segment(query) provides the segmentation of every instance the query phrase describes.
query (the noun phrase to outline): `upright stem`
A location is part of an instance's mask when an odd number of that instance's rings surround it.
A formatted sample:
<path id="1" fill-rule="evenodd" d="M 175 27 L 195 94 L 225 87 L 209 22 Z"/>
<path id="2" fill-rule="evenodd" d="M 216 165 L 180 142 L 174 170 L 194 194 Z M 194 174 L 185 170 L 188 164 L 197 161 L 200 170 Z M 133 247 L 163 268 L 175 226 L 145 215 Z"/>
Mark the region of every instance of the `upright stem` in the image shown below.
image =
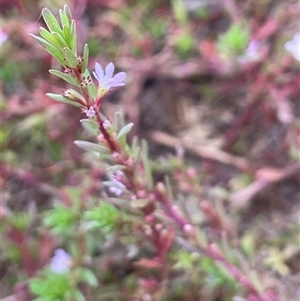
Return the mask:
<path id="1" fill-rule="evenodd" d="M 84 88 L 80 86 L 80 90 L 86 100 L 87 106 L 91 106 L 92 104 L 89 94 Z M 82 79 L 81 77 L 82 75 L 79 71 L 78 69 L 73 69 L 74 74 L 78 82 L 81 83 Z"/>
<path id="2" fill-rule="evenodd" d="M 98 122 L 99 128 L 104 137 L 107 142 L 112 153 L 118 153 L 120 152 L 119 145 L 117 145 L 110 135 L 104 127 L 103 125 L 103 121 L 100 114 L 99 109 L 100 108 L 96 108 L 96 112 L 97 122 Z"/>

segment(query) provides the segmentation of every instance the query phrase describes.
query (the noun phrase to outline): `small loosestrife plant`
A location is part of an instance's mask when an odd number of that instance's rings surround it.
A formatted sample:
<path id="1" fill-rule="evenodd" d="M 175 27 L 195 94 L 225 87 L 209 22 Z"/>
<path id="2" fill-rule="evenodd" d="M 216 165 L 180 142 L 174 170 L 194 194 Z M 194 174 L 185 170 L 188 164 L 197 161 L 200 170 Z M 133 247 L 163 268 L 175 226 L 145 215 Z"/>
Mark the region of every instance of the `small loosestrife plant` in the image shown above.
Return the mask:
<path id="1" fill-rule="evenodd" d="M 131 247 L 129 258 L 135 258 L 136 267 L 149 271 L 142 276 L 138 274 L 133 277 L 135 281 L 132 296 L 129 300 L 162 300 L 167 289 L 165 280 L 170 272 L 170 255 L 176 242 L 194 255 L 190 257 L 188 251 L 178 266 L 193 266 L 193 262 L 204 266 L 202 270 L 215 275 L 214 282 L 210 285 L 218 285 L 218 278 L 232 288 L 233 294 L 244 295 L 238 300 L 279 301 L 275 293 L 261 284 L 258 276 L 242 267 L 233 251 L 228 250 L 226 243 L 210 241 L 203 231 L 194 225 L 187 213 L 183 214 L 175 204 L 169 181 L 155 183 L 148 154 L 148 144 L 135 138 L 128 144 L 127 135 L 133 127 L 133 123 L 125 124 L 121 113 L 116 113 L 114 120 L 109 120 L 100 111 L 102 100 L 111 89 L 125 85 L 126 72 L 115 73 L 115 65 L 111 62 L 104 68 L 97 62 L 92 73 L 88 70 L 89 48 L 87 43 L 82 50 L 77 48 L 76 24 L 69 8 L 66 4 L 59 12 L 60 21 L 46 8 L 41 12 L 48 29 L 40 28 L 40 36 L 31 35 L 59 62 L 63 70 L 48 70 L 51 74 L 60 78 L 72 86 L 60 94 L 47 94 L 51 99 L 78 107 L 86 117 L 79 121 L 97 139 L 97 143 L 79 140 L 74 143 L 79 147 L 97 155 L 97 160 L 103 160 L 109 164 L 107 171 L 107 180 L 103 184 L 114 197 L 108 197 L 99 203 L 91 201 L 87 202 L 81 201 L 86 197 L 79 187 L 66 188 L 65 195 L 70 201 L 68 206 L 58 203 L 45 214 L 44 223 L 52 235 L 57 236 L 69 246 L 69 250 L 57 249 L 50 263 L 39 273 L 29 281 L 31 291 L 39 301 L 71 300 L 106 300 L 108 293 L 103 283 L 105 278 L 104 265 L 93 258 L 102 251 L 97 242 L 105 244 L 107 236 L 116 234 L 120 236 L 120 243 L 124 241 Z M 221 232 L 222 225 L 216 211 L 209 204 L 205 204 L 202 211 L 216 221 Z M 139 247 L 145 245 L 151 245 L 151 256 L 142 256 Z M 112 300 L 127 300 L 128 296 L 124 297 L 117 296 L 117 292 L 111 292 Z"/>

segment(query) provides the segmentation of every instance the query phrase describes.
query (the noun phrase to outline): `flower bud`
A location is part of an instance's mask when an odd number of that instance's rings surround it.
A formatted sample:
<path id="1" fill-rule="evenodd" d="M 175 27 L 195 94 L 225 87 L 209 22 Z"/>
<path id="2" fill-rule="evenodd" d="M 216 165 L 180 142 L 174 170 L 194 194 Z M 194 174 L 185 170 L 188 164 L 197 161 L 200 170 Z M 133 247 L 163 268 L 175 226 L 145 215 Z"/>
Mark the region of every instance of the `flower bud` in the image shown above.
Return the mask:
<path id="1" fill-rule="evenodd" d="M 71 100 L 76 101 L 82 103 L 86 103 L 85 98 L 78 92 L 72 89 L 68 89 L 63 91 L 63 96 Z"/>

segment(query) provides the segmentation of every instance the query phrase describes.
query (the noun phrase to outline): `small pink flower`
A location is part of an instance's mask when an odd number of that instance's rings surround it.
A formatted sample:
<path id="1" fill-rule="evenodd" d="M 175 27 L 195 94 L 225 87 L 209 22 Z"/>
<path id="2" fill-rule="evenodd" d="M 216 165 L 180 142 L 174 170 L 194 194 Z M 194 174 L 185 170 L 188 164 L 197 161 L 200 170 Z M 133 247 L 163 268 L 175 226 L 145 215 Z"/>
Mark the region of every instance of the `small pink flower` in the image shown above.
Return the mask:
<path id="1" fill-rule="evenodd" d="M 94 117 L 96 113 L 94 107 L 92 106 L 90 106 L 89 109 L 87 109 L 83 110 L 83 111 L 86 115 L 88 118 L 92 118 Z"/>
<path id="2" fill-rule="evenodd" d="M 103 127 L 107 130 L 111 128 L 111 124 L 109 120 L 105 120 L 103 123 Z"/>

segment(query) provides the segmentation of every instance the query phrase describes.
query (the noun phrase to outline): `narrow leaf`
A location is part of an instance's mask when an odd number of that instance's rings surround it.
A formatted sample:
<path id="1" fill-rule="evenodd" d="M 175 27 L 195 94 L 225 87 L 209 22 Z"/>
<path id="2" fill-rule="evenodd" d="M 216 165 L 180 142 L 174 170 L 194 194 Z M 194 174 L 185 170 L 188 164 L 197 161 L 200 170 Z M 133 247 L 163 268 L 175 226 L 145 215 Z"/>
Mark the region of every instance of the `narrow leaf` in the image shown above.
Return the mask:
<path id="1" fill-rule="evenodd" d="M 66 47 L 66 48 L 63 49 L 64 58 L 65 58 L 67 62 L 69 67 L 74 68 L 76 68 L 78 64 L 77 58 L 72 51 L 72 50 Z"/>
<path id="2" fill-rule="evenodd" d="M 83 149 L 88 151 L 92 151 L 100 153 L 104 153 L 108 154 L 110 152 L 105 146 L 98 144 L 86 141 L 77 140 L 73 142 L 79 147 Z"/>
<path id="3" fill-rule="evenodd" d="M 88 91 L 88 93 L 93 100 L 95 99 L 97 91 L 95 85 L 93 81 L 92 81 L 90 85 L 89 85 L 87 89 Z M 83 76 L 87 78 L 91 78 L 91 75 L 88 69 L 86 68 L 83 74 Z M 107 119 L 106 117 L 105 119 Z"/>
<path id="4" fill-rule="evenodd" d="M 153 183 L 152 172 L 150 164 L 148 157 L 148 145 L 146 141 L 144 140 L 142 140 L 142 144 L 141 153 L 142 160 L 144 165 L 147 182 L 147 185 L 148 183 L 150 189 L 153 188 Z"/>
<path id="5" fill-rule="evenodd" d="M 57 24 L 53 24 L 53 30 L 50 31 L 53 33 L 55 33 L 60 34 L 64 39 L 64 33 L 60 26 L 58 24 L 57 22 Z"/>
<path id="6" fill-rule="evenodd" d="M 46 8 L 45 7 L 42 11 L 42 15 L 45 22 L 48 28 L 51 32 L 56 30 L 53 29 L 58 27 L 60 27 L 56 19 L 50 10 Z"/>
<path id="7" fill-rule="evenodd" d="M 71 27 L 71 48 L 73 52 L 77 53 L 77 39 L 76 24 L 74 20 L 72 20 Z"/>
<path id="8" fill-rule="evenodd" d="M 138 145 L 138 140 L 137 136 L 134 136 L 132 140 L 131 151 L 132 157 L 136 160 L 140 151 L 140 149 Z"/>
<path id="9" fill-rule="evenodd" d="M 81 119 L 80 121 L 85 129 L 95 136 L 98 135 L 99 130 L 98 125 L 93 119 Z"/>
<path id="10" fill-rule="evenodd" d="M 122 137 L 126 136 L 126 134 L 130 132 L 134 125 L 133 123 L 128 123 L 130 124 L 125 125 L 120 131 L 117 136 L 117 140 L 121 139 Z"/>
<path id="11" fill-rule="evenodd" d="M 58 49 L 54 48 L 45 47 L 45 50 L 51 55 L 55 58 L 56 58 L 59 63 L 63 66 L 66 67 L 66 62 L 64 61 L 62 53 L 61 53 Z"/>
<path id="12" fill-rule="evenodd" d="M 55 46 L 49 42 L 45 39 L 34 35 L 32 34 L 28 34 L 31 36 L 35 39 L 44 47 L 55 48 L 59 51 L 59 49 Z"/>
<path id="13" fill-rule="evenodd" d="M 65 37 L 65 41 L 70 49 L 71 46 L 71 39 L 70 28 L 66 26 L 64 26 L 63 29 Z"/>
<path id="14" fill-rule="evenodd" d="M 70 24 L 67 16 L 64 10 L 60 9 L 59 12 L 61 22 L 62 28 L 64 27 L 68 27 L 71 25 L 71 21 Z"/>
<path id="15" fill-rule="evenodd" d="M 173 204 L 175 203 L 174 196 L 172 190 L 170 179 L 167 175 L 165 178 L 165 183 L 167 194 L 168 197 L 172 205 Z"/>
<path id="16" fill-rule="evenodd" d="M 86 301 L 86 299 L 80 290 L 76 289 L 75 291 L 74 289 L 73 296 L 76 301 Z"/>
<path id="17" fill-rule="evenodd" d="M 43 38 L 30 34 L 29 35 L 31 36 L 39 42 L 46 50 L 49 53 L 56 58 L 59 62 L 61 64 L 64 66 L 66 66 L 66 64 L 63 60 L 63 57 L 61 51 L 54 45 L 49 42 Z"/>
<path id="18" fill-rule="evenodd" d="M 82 73 L 84 73 L 86 69 L 88 64 L 89 50 L 88 44 L 85 44 L 83 54 L 82 70 Z"/>
<path id="19" fill-rule="evenodd" d="M 60 48 L 68 47 L 67 43 L 66 42 L 64 37 L 63 37 L 58 33 L 54 32 L 55 33 L 52 33 L 55 38 L 56 38 L 58 45 L 59 43 Z"/>
<path id="20" fill-rule="evenodd" d="M 98 281 L 96 276 L 95 275 L 91 270 L 85 269 L 81 272 L 81 277 L 83 281 L 87 282 L 90 286 L 92 286 L 96 287 L 98 285 Z"/>
<path id="21" fill-rule="evenodd" d="M 39 31 L 41 36 L 46 40 L 50 42 L 50 43 L 55 45 L 57 48 L 56 42 L 56 38 L 48 31 L 44 28 L 42 27 L 40 27 L 40 31 Z"/>
<path id="22" fill-rule="evenodd" d="M 125 125 L 125 123 L 123 113 L 122 111 L 119 111 L 115 113 L 114 126 L 114 128 L 117 130 L 115 131 L 120 131 Z"/>
<path id="23" fill-rule="evenodd" d="M 73 89 L 69 89 L 72 96 L 72 98 L 80 99 L 84 104 L 86 104 L 86 100 L 85 100 L 84 96 L 77 91 Z"/>
<path id="24" fill-rule="evenodd" d="M 50 69 L 49 72 L 50 73 L 53 75 L 58 77 L 62 79 L 71 84 L 79 87 L 80 85 L 78 84 L 76 79 L 74 78 L 72 74 L 68 74 L 61 72 L 57 70 L 54 70 Z"/>
<path id="25" fill-rule="evenodd" d="M 73 23 L 72 22 L 72 16 L 71 11 L 68 5 L 66 3 L 64 6 L 64 11 L 69 21 L 69 24 Z"/>
<path id="26" fill-rule="evenodd" d="M 59 94 L 57 94 L 47 93 L 46 95 L 51 98 L 55 100 L 56 101 L 72 105 L 78 107 L 84 108 L 85 107 L 81 105 L 81 104 L 71 100 Z"/>

